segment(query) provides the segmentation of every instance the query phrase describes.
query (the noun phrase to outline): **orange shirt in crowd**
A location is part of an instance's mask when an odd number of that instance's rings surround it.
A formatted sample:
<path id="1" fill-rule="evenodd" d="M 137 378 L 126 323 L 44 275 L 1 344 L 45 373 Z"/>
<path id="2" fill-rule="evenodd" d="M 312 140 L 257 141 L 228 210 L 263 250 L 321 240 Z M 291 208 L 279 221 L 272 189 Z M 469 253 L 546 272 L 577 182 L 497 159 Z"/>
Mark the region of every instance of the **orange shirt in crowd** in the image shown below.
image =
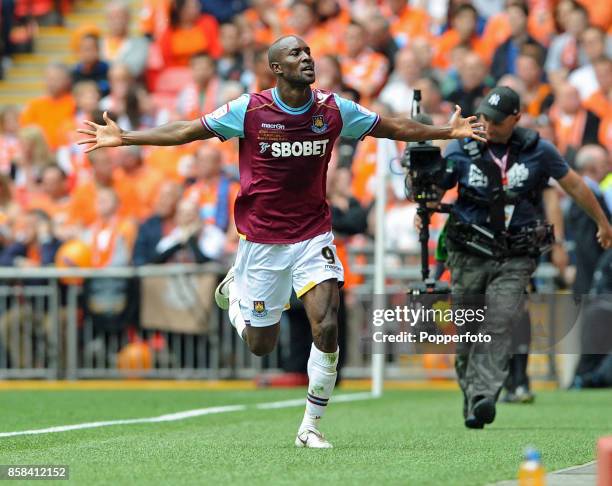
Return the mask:
<path id="1" fill-rule="evenodd" d="M 62 130 L 65 126 L 74 116 L 76 107 L 75 102 L 71 94 L 66 94 L 58 98 L 53 98 L 46 96 L 34 99 L 30 101 L 21 115 L 20 124 L 24 126 L 32 124 L 39 125 L 43 131 L 47 141 L 51 149 L 56 149 L 66 141 L 66 133 Z"/>
<path id="2" fill-rule="evenodd" d="M 250 26 L 253 30 L 253 35 L 255 43 L 259 45 L 270 45 L 275 41 L 277 36 L 273 30 L 261 19 L 256 9 L 250 8 L 243 12 L 242 14 L 244 22 Z M 279 17 L 279 21 L 282 26 L 286 26 L 290 14 L 289 10 L 280 6 L 276 6 L 274 10 Z"/>
<path id="3" fill-rule="evenodd" d="M 197 23 L 192 28 L 173 28 L 169 27 L 159 39 L 159 43 L 165 67 L 180 66 L 188 66 L 191 58 L 194 54 L 201 52 L 207 52 L 216 58 L 220 55 L 222 50 L 219 40 L 219 31 L 218 24 L 215 18 L 210 15 L 203 14 Z"/>
<path id="4" fill-rule="evenodd" d="M 127 251 L 127 261 L 123 261 L 117 262 L 123 265 L 129 264 L 137 232 L 137 226 L 129 219 L 116 216 L 107 221 L 99 219 L 95 220 L 91 227 L 91 238 L 92 260 L 93 266 L 98 268 L 107 266 L 112 263 L 116 262 L 117 251 Z M 123 244 L 123 248 L 118 247 Z"/>
<path id="5" fill-rule="evenodd" d="M 142 7 L 140 11 L 139 27 L 142 33 L 145 34 L 150 35 L 155 38 L 159 38 L 167 28 L 169 22 L 170 0 L 142 0 Z"/>
<path id="6" fill-rule="evenodd" d="M 588 11 L 590 23 L 601 28 L 605 31 L 609 31 L 612 27 L 612 2 L 600 0 L 578 0 L 578 2 Z"/>
<path id="7" fill-rule="evenodd" d="M 598 139 L 599 143 L 606 147 L 609 152 L 612 153 L 612 114 L 609 114 L 608 116 L 600 121 L 600 126 L 598 132 Z"/>
<path id="8" fill-rule="evenodd" d="M 571 117 L 563 116 L 554 104 L 550 111 L 550 116 L 555 136 L 556 147 L 563 156 L 570 147 L 579 147 L 582 143 L 587 117 L 587 111 L 583 109 Z"/>
<path id="9" fill-rule="evenodd" d="M 76 187 L 71 196 L 71 200 L 69 210 L 69 223 L 89 227 L 97 219 L 97 184 L 93 181 L 89 181 Z M 118 212 L 121 217 L 127 217 L 138 219 L 141 213 L 140 202 L 137 194 L 134 190 L 134 187 L 121 180 L 114 180 L 113 187 L 117 194 L 120 202 L 120 206 Z"/>
<path id="10" fill-rule="evenodd" d="M 528 31 L 531 36 L 543 45 L 548 46 L 552 37 L 555 33 L 554 19 L 551 13 L 552 9 L 549 0 L 536 0 L 531 2 L 528 20 Z M 511 34 L 511 28 L 509 22 L 507 13 L 503 11 L 489 18 L 486 24 L 482 37 L 488 55 L 488 59 L 491 60 L 497 48 L 509 38 Z"/>
<path id="11" fill-rule="evenodd" d="M 338 54 L 340 51 L 338 44 L 337 37 L 331 32 L 326 30 L 324 26 L 319 26 L 309 32 L 303 39 L 309 46 L 311 49 L 311 54 L 315 60 L 327 54 Z"/>
<path id="12" fill-rule="evenodd" d="M 409 45 L 411 39 L 417 37 L 429 37 L 429 17 L 426 11 L 420 8 L 406 6 L 400 15 L 392 17 L 390 12 L 386 12 L 386 16 L 390 19 L 390 29 L 393 36 L 401 47 Z"/>
<path id="13" fill-rule="evenodd" d="M 153 212 L 159 189 L 164 181 L 164 176 L 162 172 L 155 168 L 144 165 L 129 173 L 120 168 L 114 170 L 114 179 L 122 186 L 131 187 L 138 201 L 136 214 L 139 219 L 142 220 L 150 216 Z"/>
<path id="14" fill-rule="evenodd" d="M 385 56 L 370 49 L 366 49 L 355 58 L 351 58 L 347 56 L 342 58 L 342 73 L 345 83 L 359 92 L 361 96 L 361 104 L 367 105 L 371 98 L 378 94 L 385 82 L 387 77 L 389 65 L 388 61 Z"/>
<path id="15" fill-rule="evenodd" d="M 543 83 L 538 86 L 537 91 L 535 95 L 531 101 L 527 105 L 526 111 L 530 116 L 536 117 L 542 114 L 542 104 L 545 100 L 552 92 L 551 85 Z"/>
<path id="16" fill-rule="evenodd" d="M 350 260 L 348 252 L 348 246 L 351 242 L 352 238 L 345 238 L 335 235 L 334 242 L 336 249 L 337 255 L 343 265 L 344 271 L 344 289 L 348 290 L 364 282 L 364 277 L 360 275 L 353 273 L 351 269 Z M 355 258 L 358 264 L 366 264 L 367 262 L 363 254 Z"/>
<path id="17" fill-rule="evenodd" d="M 331 35 L 334 40 L 332 46 L 336 54 L 345 52 L 344 41 L 346 30 L 351 20 L 350 10 L 348 8 L 340 11 L 337 16 L 331 18 L 322 23 L 317 26 L 317 31 L 322 31 Z"/>
<path id="18" fill-rule="evenodd" d="M 434 46 L 435 54 L 432 61 L 432 66 L 438 69 L 447 70 L 451 65 L 451 51 L 460 44 L 460 38 L 458 33 L 455 29 L 450 29 L 434 41 Z M 474 35 L 470 42 L 470 49 L 480 56 L 485 62 L 489 63 L 489 51 L 484 40 Z"/>
<path id="19" fill-rule="evenodd" d="M 611 115 L 612 115 L 612 101 L 600 90 L 598 90 L 587 99 L 583 103 L 584 108 L 592 112 L 596 115 L 601 119 L 603 119 Z"/>
<path id="20" fill-rule="evenodd" d="M 193 155 L 195 148 L 194 144 L 179 146 L 167 146 L 147 148 L 143 154 L 144 164 L 161 172 L 165 180 L 171 180 L 181 183 L 184 181 L 189 169 L 193 162 Z"/>
<path id="21" fill-rule="evenodd" d="M 363 205 L 369 205 L 374 198 L 375 189 L 372 182 L 376 174 L 377 160 L 377 139 L 372 137 L 368 137 L 358 144 L 355 152 L 351 168 L 352 172 L 352 192 L 354 197 Z"/>
<path id="22" fill-rule="evenodd" d="M 57 200 L 52 199 L 46 194 L 38 192 L 30 195 L 27 199 L 25 207 L 26 210 L 30 210 L 39 209 L 45 211 L 49 216 L 53 222 L 56 228 L 62 228 L 69 222 L 70 216 L 70 210 L 71 202 L 69 197 L 67 196 Z"/>
<path id="23" fill-rule="evenodd" d="M 194 201 L 198 204 L 204 224 L 215 224 L 215 217 L 217 204 L 218 184 L 218 178 L 215 182 L 200 181 L 193 184 L 185 191 L 184 198 L 190 200 Z M 228 197 L 230 221 L 233 222 L 234 208 L 235 201 L 240 188 L 238 183 L 234 182 L 230 184 Z"/>

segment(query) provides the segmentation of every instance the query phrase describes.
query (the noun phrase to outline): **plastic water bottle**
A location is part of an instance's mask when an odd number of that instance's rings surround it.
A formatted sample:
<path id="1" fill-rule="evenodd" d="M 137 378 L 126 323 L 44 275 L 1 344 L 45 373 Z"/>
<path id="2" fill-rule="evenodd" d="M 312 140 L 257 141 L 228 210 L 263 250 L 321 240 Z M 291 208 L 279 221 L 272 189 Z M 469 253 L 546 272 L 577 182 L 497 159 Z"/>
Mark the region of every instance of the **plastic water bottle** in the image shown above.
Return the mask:
<path id="1" fill-rule="evenodd" d="M 532 448 L 530 448 L 525 451 L 524 460 L 521 464 L 519 470 L 519 486 L 545 486 L 546 481 L 545 476 L 545 470 L 542 464 L 540 452 Z"/>

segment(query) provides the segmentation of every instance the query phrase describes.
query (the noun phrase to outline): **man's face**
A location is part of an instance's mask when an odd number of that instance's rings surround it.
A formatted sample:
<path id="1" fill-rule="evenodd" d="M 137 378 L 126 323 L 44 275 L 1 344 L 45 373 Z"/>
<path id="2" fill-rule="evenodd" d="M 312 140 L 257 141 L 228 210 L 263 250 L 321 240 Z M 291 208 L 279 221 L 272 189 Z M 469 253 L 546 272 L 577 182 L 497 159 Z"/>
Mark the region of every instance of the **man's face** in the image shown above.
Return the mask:
<path id="1" fill-rule="evenodd" d="M 556 102 L 564 113 L 572 115 L 578 112 L 581 107 L 581 103 L 579 94 L 576 88 L 568 83 L 567 83 L 559 88 L 556 94 L 557 100 Z"/>
<path id="2" fill-rule="evenodd" d="M 588 29 L 581 35 L 581 43 L 589 60 L 592 61 L 601 57 L 605 54 L 605 38 L 599 30 L 595 29 Z"/>
<path id="3" fill-rule="evenodd" d="M 206 83 L 215 76 L 216 72 L 214 61 L 210 58 L 206 56 L 198 56 L 191 61 L 193 79 L 197 84 L 201 85 Z"/>
<path id="4" fill-rule="evenodd" d="M 108 74 L 111 91 L 114 96 L 121 97 L 125 96 L 132 82 L 132 77 L 129 71 L 125 66 L 117 64 L 111 68 Z"/>
<path id="5" fill-rule="evenodd" d="M 314 83 L 315 79 L 315 64 L 308 45 L 300 39 L 294 38 L 288 38 L 285 42 L 281 53 L 279 61 L 273 62 L 271 67 L 273 72 L 291 83 L 307 85 Z"/>
<path id="6" fill-rule="evenodd" d="M 62 95 L 68 91 L 70 87 L 70 79 L 65 71 L 57 67 L 50 67 L 46 73 L 46 85 L 48 93 L 53 97 Z"/>
<path id="7" fill-rule="evenodd" d="M 292 9 L 292 13 L 289 19 L 289 24 L 297 35 L 306 35 L 311 29 L 315 23 L 315 17 L 312 8 L 307 5 L 302 3 L 297 3 Z"/>
<path id="8" fill-rule="evenodd" d="M 533 57 L 522 55 L 518 57 L 516 65 L 517 73 L 518 77 L 525 83 L 528 85 L 531 85 L 539 83 L 541 76 L 541 68 Z"/>
<path id="9" fill-rule="evenodd" d="M 42 173 L 41 185 L 43 192 L 53 199 L 61 197 L 65 195 L 66 191 L 65 179 L 60 171 L 54 168 L 48 168 Z"/>
<path id="10" fill-rule="evenodd" d="M 477 88 L 483 83 L 486 76 L 486 68 L 483 62 L 477 54 L 473 53 L 468 53 L 459 67 L 459 72 L 463 88 L 468 91 Z"/>
<path id="11" fill-rule="evenodd" d="M 115 194 L 112 190 L 100 190 L 97 195 L 96 205 L 98 217 L 99 216 L 103 218 L 108 218 L 114 215 L 118 207 L 119 203 Z"/>
<path id="12" fill-rule="evenodd" d="M 94 87 L 87 86 L 82 88 L 76 97 L 76 102 L 79 109 L 87 113 L 91 113 L 98 108 L 98 106 L 100 99 L 100 95 L 97 89 Z"/>
<path id="13" fill-rule="evenodd" d="M 510 26 L 511 32 L 513 36 L 524 35 L 527 31 L 527 18 L 524 12 L 520 7 L 515 6 L 511 6 L 507 8 L 508 19 Z"/>
<path id="14" fill-rule="evenodd" d="M 480 120 L 483 124 L 486 132 L 486 137 L 489 142 L 496 143 L 506 143 L 510 137 L 515 126 L 520 118 L 520 115 L 510 115 L 500 122 L 496 122 L 481 114 L 480 116 Z"/>
<path id="15" fill-rule="evenodd" d="M 595 75 L 600 87 L 601 91 L 606 95 L 612 88 L 612 62 L 599 62 L 594 65 Z"/>
<path id="16" fill-rule="evenodd" d="M 222 161 L 220 152 L 215 148 L 205 145 L 200 147 L 196 153 L 195 160 L 195 174 L 198 179 L 207 179 L 218 176 L 221 174 Z"/>
<path id="17" fill-rule="evenodd" d="M 99 51 L 98 47 L 97 42 L 94 38 L 86 36 L 81 41 L 79 51 L 79 58 L 80 62 L 86 65 L 89 65 L 97 63 L 99 59 Z"/>
<path id="18" fill-rule="evenodd" d="M 470 39 L 474 35 L 476 28 L 477 20 L 473 12 L 465 10 L 455 16 L 453 20 L 453 26 L 457 31 L 461 39 L 466 40 Z"/>
<path id="19" fill-rule="evenodd" d="M 129 10 L 121 6 L 111 6 L 107 12 L 107 21 L 108 29 L 111 35 L 117 37 L 124 37 L 128 33 L 130 18 Z"/>
<path id="20" fill-rule="evenodd" d="M 348 55 L 353 57 L 359 54 L 366 47 L 367 39 L 367 35 L 364 29 L 358 25 L 350 24 L 347 29 L 345 36 L 345 41 L 347 48 Z"/>
<path id="21" fill-rule="evenodd" d="M 413 51 L 409 49 L 405 49 L 397 53 L 396 58 L 396 70 L 403 80 L 410 85 L 413 85 L 419 78 L 421 74 L 420 66 Z"/>
<path id="22" fill-rule="evenodd" d="M 223 24 L 220 28 L 220 42 L 223 49 L 223 53 L 226 55 L 232 55 L 237 53 L 240 49 L 240 31 L 236 25 L 227 23 L 228 24 Z"/>
<path id="23" fill-rule="evenodd" d="M 166 218 L 174 215 L 177 205 L 181 198 L 181 190 L 179 185 L 174 182 L 166 182 L 160 188 L 156 202 L 156 211 L 159 216 L 163 218 Z"/>
<path id="24" fill-rule="evenodd" d="M 112 181 L 113 166 L 110 154 L 107 149 L 100 149 L 89 155 L 90 162 L 92 166 L 94 180 L 102 185 L 109 185 Z"/>

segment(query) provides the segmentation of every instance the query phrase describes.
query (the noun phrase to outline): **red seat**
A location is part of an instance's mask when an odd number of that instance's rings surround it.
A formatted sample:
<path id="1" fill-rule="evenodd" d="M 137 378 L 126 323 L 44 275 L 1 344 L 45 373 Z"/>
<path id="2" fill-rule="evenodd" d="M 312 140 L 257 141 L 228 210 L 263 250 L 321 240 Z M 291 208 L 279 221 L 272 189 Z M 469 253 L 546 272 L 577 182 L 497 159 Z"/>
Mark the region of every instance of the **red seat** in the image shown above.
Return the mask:
<path id="1" fill-rule="evenodd" d="M 156 78 L 155 82 L 154 91 L 157 94 L 173 95 L 175 96 L 186 86 L 192 82 L 192 76 L 190 68 L 184 67 L 171 67 L 162 70 Z"/>
<path id="2" fill-rule="evenodd" d="M 158 110 L 162 109 L 166 109 L 172 112 L 176 109 L 176 95 L 167 93 L 153 93 L 152 96 L 153 102 L 155 106 Z"/>

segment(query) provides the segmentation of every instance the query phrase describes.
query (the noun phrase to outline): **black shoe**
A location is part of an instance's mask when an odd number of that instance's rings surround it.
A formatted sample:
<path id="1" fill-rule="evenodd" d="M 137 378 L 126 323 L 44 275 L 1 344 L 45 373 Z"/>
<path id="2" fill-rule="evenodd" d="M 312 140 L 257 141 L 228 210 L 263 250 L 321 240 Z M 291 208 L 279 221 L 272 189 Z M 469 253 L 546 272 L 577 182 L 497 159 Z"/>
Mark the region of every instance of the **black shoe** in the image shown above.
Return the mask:
<path id="1" fill-rule="evenodd" d="M 464 423 L 467 428 L 474 429 L 482 429 L 484 428 L 484 424 L 480 419 L 476 418 L 474 414 L 470 414 L 469 416 L 466 416 Z"/>
<path id="2" fill-rule="evenodd" d="M 475 418 L 479 421 L 484 424 L 489 424 L 493 422 L 495 418 L 496 413 L 495 402 L 492 398 L 488 398 L 484 397 L 486 398 L 482 398 L 475 403 L 473 409 L 473 414 Z"/>

